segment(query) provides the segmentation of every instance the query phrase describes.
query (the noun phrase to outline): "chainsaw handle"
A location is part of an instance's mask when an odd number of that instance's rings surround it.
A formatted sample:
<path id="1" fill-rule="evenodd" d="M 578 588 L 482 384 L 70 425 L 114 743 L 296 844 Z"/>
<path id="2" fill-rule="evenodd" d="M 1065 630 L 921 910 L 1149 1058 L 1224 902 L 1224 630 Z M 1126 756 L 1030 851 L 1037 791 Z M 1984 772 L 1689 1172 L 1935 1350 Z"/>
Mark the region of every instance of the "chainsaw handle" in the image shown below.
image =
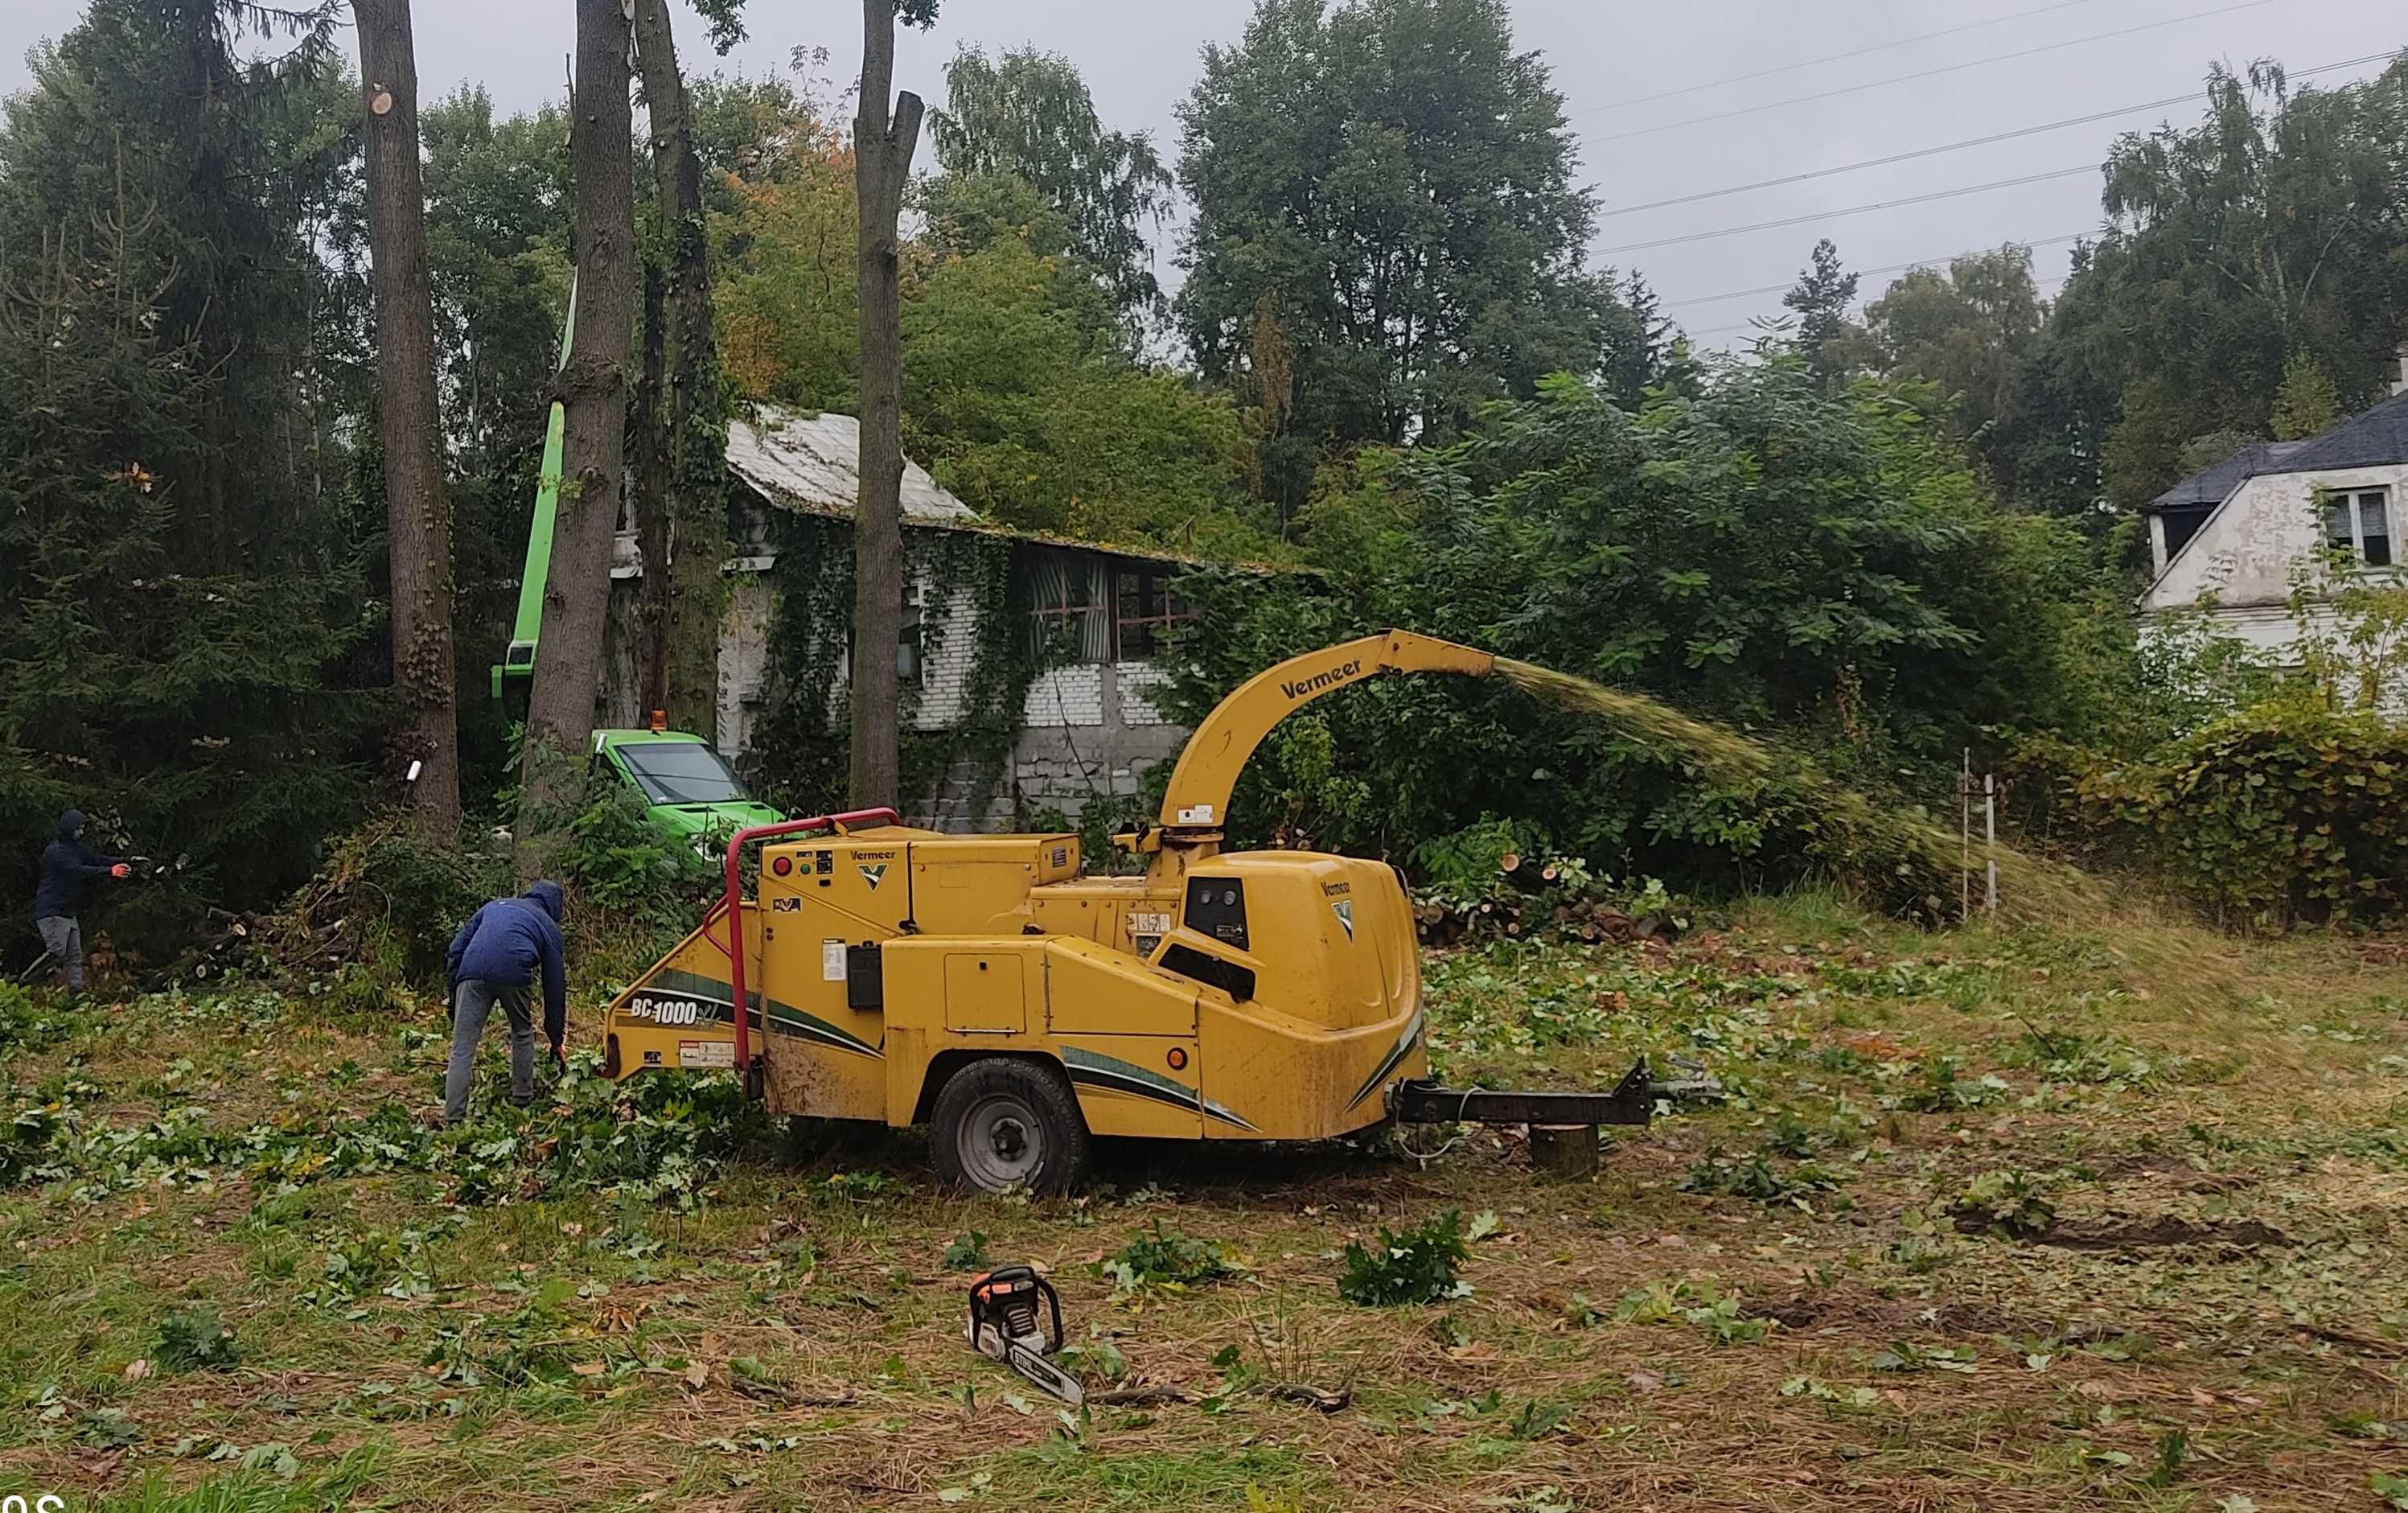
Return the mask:
<path id="1" fill-rule="evenodd" d="M 969 1317 L 973 1336 L 990 1310 L 999 1308 L 1010 1299 L 1023 1293 L 1032 1292 L 1045 1304 L 1051 1325 L 1047 1353 L 1059 1348 L 1066 1339 L 1060 1299 L 1056 1290 L 1029 1265 L 1018 1264 L 993 1269 L 973 1279 L 969 1287 Z M 1047 1320 L 1040 1316 L 1040 1326 Z"/>

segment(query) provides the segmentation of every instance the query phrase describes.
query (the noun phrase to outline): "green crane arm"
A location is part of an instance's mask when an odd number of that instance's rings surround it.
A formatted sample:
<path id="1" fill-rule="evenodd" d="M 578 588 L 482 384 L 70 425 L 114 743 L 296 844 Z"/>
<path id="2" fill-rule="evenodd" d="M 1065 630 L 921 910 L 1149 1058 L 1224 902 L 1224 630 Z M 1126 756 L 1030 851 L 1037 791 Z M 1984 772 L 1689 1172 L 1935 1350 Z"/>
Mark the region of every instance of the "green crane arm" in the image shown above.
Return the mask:
<path id="1" fill-rule="evenodd" d="M 492 695 L 497 703 L 509 704 L 504 689 L 510 684 L 525 685 L 532 677 L 541 622 L 543 595 L 548 580 L 562 476 L 565 432 L 565 405 L 555 397 L 550 408 L 540 473 L 512 637 L 502 662 L 492 669 Z M 573 275 L 556 372 L 566 366 L 573 340 L 577 308 L 577 285 Z"/>

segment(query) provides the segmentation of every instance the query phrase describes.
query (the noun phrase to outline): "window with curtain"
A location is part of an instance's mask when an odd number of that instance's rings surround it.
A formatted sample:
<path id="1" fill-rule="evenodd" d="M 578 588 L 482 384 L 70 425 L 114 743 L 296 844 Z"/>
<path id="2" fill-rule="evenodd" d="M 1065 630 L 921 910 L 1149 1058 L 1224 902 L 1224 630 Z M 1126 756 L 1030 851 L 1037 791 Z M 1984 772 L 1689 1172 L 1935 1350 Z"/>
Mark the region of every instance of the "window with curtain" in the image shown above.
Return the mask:
<path id="1" fill-rule="evenodd" d="M 1108 662 L 1112 659 L 1111 586 L 1109 566 L 1103 559 L 1044 548 L 1028 554 L 1025 567 L 1034 643 L 1040 659 L 1049 664 Z"/>
<path id="2" fill-rule="evenodd" d="M 2340 491 L 2327 497 L 2328 540 L 2331 548 L 2371 567 L 2389 566 L 2394 561 L 2386 489 Z"/>

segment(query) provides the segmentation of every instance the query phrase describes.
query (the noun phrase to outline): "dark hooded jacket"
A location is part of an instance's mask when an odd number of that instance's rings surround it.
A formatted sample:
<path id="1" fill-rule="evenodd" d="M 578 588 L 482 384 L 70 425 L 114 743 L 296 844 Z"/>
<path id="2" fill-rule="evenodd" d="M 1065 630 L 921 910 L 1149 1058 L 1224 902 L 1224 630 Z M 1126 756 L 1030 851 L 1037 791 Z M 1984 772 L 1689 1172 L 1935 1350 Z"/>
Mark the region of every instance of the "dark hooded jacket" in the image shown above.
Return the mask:
<path id="1" fill-rule="evenodd" d="M 502 987 L 532 987 L 539 970 L 544 996 L 544 1026 L 547 1038 L 555 1047 L 563 1043 L 566 1022 L 565 947 L 558 922 L 562 907 L 562 890 L 556 883 L 538 880 L 518 898 L 492 901 L 479 909 L 456 934 L 448 950 L 448 981 L 454 990 L 461 982 L 473 979 Z"/>
<path id="2" fill-rule="evenodd" d="M 44 849 L 33 913 L 33 918 L 71 917 L 79 915 L 93 879 L 108 876 L 118 861 L 83 844 L 78 836 L 87 821 L 83 813 L 70 809 L 60 814 L 55 836 Z"/>

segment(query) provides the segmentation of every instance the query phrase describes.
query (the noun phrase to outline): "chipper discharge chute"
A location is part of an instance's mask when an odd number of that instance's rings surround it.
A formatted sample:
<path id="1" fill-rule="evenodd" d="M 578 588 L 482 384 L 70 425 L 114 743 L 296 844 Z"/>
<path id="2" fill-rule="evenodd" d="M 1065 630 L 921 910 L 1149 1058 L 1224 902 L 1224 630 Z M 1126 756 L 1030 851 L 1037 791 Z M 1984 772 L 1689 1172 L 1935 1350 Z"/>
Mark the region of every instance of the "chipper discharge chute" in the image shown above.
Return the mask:
<path id="1" fill-rule="evenodd" d="M 1086 877 L 1074 834 L 955 835 L 902 826 L 891 809 L 817 816 L 739 831 L 727 851 L 725 894 L 698 929 L 609 1005 L 605 1029 L 606 1072 L 621 1078 L 652 1068 L 732 1068 L 773 1113 L 930 1126 L 939 1175 L 955 1187 L 1065 1191 L 1082 1176 L 1093 1135 L 1300 1142 L 1343 1136 L 1389 1119 L 1586 1125 L 1646 1123 L 1658 1092 L 1642 1062 L 1610 1093 L 1553 1093 L 1441 1088 L 1429 1082 L 1416 929 L 1398 875 L 1384 862 L 1300 851 L 1223 852 L 1221 829 L 1236 777 L 1270 728 L 1302 703 L 1383 672 L 1488 673 L 1488 653 L 1396 630 L 1290 659 L 1233 691 L 1193 733 L 1172 772 L 1157 824 L 1117 840 L 1148 859 L 1142 875 Z M 763 846 L 754 898 L 743 898 L 739 861 L 754 843 Z"/>

